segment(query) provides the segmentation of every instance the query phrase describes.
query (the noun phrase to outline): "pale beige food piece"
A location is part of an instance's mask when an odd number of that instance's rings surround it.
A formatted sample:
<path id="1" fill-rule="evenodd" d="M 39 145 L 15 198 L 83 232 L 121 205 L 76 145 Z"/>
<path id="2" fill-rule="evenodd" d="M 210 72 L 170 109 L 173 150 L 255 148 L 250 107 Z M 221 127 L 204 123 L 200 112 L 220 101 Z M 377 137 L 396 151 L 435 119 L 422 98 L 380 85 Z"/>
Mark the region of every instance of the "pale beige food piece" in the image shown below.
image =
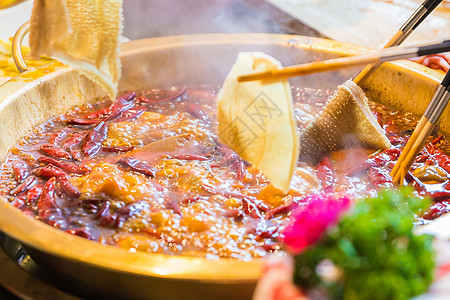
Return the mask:
<path id="1" fill-rule="evenodd" d="M 291 88 L 287 80 L 268 82 L 257 81 L 253 82 L 238 83 L 236 78 L 240 75 L 264 71 L 276 68 L 282 68 L 281 63 L 266 54 L 257 52 L 239 53 L 237 60 L 227 77 L 217 97 L 219 126 L 218 133 L 220 141 L 226 144 L 239 154 L 244 159 L 251 163 L 267 177 L 275 187 L 286 193 L 289 189 L 291 179 L 298 159 L 299 149 L 299 143 L 293 109 Z"/>
<path id="2" fill-rule="evenodd" d="M 350 79 L 340 86 L 328 102 L 325 107 L 300 135 L 300 141 L 302 146 L 300 152 L 301 159 L 317 160 L 323 155 L 333 151 L 349 147 L 367 147 L 375 149 L 386 149 L 390 148 L 390 143 L 368 106 L 368 100 L 361 88 Z"/>
<path id="3" fill-rule="evenodd" d="M 32 12 L 30 30 L 30 44 L 33 56 L 38 57 L 45 54 L 75 68 L 81 73 L 102 87 L 113 100 L 117 93 L 117 85 L 121 72 L 121 65 L 118 57 L 119 51 L 119 38 L 122 32 L 122 0 L 105 0 L 101 1 L 83 0 L 35 0 Z"/>

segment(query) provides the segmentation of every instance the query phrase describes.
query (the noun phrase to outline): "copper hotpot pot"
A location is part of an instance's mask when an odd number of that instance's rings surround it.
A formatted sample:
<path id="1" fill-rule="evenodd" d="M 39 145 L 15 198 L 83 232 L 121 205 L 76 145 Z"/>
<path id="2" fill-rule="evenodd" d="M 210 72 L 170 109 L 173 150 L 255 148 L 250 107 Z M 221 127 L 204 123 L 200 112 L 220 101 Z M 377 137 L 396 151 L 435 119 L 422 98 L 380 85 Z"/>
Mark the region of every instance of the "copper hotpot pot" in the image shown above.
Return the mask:
<path id="1" fill-rule="evenodd" d="M 240 261 L 229 259 L 211 261 L 201 257 L 194 257 L 144 253 L 131 253 L 124 249 L 105 245 L 68 234 L 29 217 L 5 201 L 0 201 L 0 231 L 24 244 L 38 264 L 60 276 L 54 276 L 71 284 L 88 298 L 185 299 L 247 299 L 251 297 L 256 282 L 262 271 L 262 260 Z M 263 51 L 277 58 L 285 65 L 363 53 L 371 50 L 360 47 L 328 40 L 297 36 L 266 34 L 216 34 L 210 35 L 175 36 L 132 41 L 122 45 L 121 50 L 123 73 L 118 90 L 138 90 L 151 87 L 168 87 L 179 85 L 221 84 L 240 51 Z M 0 159 L 4 158 L 7 152 L 19 139 L 38 124 L 77 105 L 90 101 L 104 94 L 99 88 L 75 70 L 54 62 L 33 70 L 27 71 L 0 86 Z M 444 75 L 411 62 L 385 63 L 367 82 L 364 88 L 370 98 L 398 109 L 422 113 Z M 357 74 L 358 69 L 346 69 L 341 71 L 318 74 L 291 79 L 291 84 L 333 90 L 341 83 Z M 447 111 L 441 123 L 441 129 L 450 133 L 450 119 Z"/>

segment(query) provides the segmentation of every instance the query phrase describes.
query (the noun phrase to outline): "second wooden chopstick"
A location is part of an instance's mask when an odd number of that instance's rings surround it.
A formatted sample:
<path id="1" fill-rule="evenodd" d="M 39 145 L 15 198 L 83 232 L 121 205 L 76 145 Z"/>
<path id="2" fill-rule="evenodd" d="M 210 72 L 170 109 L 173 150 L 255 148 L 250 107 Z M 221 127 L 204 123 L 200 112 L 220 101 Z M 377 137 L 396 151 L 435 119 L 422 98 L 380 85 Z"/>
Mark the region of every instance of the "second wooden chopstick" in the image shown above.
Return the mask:
<path id="1" fill-rule="evenodd" d="M 450 99 L 450 72 L 448 72 L 444 78 L 441 84 L 436 91 L 427 108 L 399 157 L 391 173 L 394 182 L 399 183 L 402 181 L 407 171 L 411 166 L 415 158 L 423 147 L 427 139 L 438 122 Z"/>
<path id="2" fill-rule="evenodd" d="M 260 80 L 273 80 L 327 71 L 336 70 L 341 68 L 354 66 L 364 64 L 377 63 L 414 57 L 450 51 L 450 40 L 428 45 L 404 48 L 390 48 L 382 50 L 376 53 L 358 56 L 339 58 L 290 66 L 280 69 L 240 76 L 236 79 L 241 82 Z"/>

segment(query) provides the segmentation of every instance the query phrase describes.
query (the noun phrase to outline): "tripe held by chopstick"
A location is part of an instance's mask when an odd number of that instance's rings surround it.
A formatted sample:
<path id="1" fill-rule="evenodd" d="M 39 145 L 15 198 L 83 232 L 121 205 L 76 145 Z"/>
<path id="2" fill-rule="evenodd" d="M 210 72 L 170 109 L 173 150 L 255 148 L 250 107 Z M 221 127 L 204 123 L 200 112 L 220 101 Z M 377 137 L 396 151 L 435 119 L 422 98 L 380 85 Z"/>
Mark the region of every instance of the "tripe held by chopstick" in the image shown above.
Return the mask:
<path id="1" fill-rule="evenodd" d="M 425 112 L 415 129 L 408 142 L 404 148 L 396 164 L 391 172 L 393 182 L 398 183 L 402 182 L 408 170 L 414 162 L 415 158 L 423 147 L 427 139 L 438 122 L 450 99 L 450 72 L 448 72 L 444 78 L 441 84 L 436 91 Z"/>
<path id="2" fill-rule="evenodd" d="M 290 66 L 281 69 L 277 69 L 240 76 L 236 79 L 241 82 L 260 80 L 272 80 L 310 74 L 320 72 L 335 70 L 346 67 L 349 67 L 363 64 L 378 63 L 426 55 L 450 51 L 450 40 L 440 42 L 423 46 L 415 46 L 404 48 L 390 48 L 371 54 L 333 59 Z"/>
<path id="3" fill-rule="evenodd" d="M 119 51 L 119 38 L 122 32 L 122 0 L 105 0 L 101 1 L 79 0 L 35 0 L 33 7 L 30 24 L 30 44 L 33 56 L 38 57 L 43 54 L 55 58 L 61 62 L 73 67 L 103 88 L 111 99 L 115 99 L 117 92 L 117 86 L 121 73 L 121 64 L 118 57 Z"/>

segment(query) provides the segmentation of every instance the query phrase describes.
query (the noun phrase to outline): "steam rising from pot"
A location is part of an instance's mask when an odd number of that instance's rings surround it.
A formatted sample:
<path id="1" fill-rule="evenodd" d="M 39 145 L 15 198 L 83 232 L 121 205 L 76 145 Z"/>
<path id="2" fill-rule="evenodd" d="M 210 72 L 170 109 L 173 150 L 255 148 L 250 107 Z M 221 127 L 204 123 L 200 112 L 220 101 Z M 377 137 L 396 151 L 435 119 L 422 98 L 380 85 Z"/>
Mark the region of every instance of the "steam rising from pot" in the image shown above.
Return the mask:
<path id="1" fill-rule="evenodd" d="M 124 14 L 125 18 L 124 31 L 124 35 L 131 39 L 136 39 L 172 35 L 178 35 L 200 33 L 244 33 L 248 32 L 279 33 L 286 33 L 286 28 L 279 24 L 285 23 L 287 15 L 276 14 L 276 20 L 270 20 L 265 11 L 265 4 L 261 3 L 251 5 L 251 1 L 223 0 L 185 0 L 181 1 L 173 0 L 124 0 Z M 270 14 L 275 13 L 275 8 L 270 6 Z"/>

